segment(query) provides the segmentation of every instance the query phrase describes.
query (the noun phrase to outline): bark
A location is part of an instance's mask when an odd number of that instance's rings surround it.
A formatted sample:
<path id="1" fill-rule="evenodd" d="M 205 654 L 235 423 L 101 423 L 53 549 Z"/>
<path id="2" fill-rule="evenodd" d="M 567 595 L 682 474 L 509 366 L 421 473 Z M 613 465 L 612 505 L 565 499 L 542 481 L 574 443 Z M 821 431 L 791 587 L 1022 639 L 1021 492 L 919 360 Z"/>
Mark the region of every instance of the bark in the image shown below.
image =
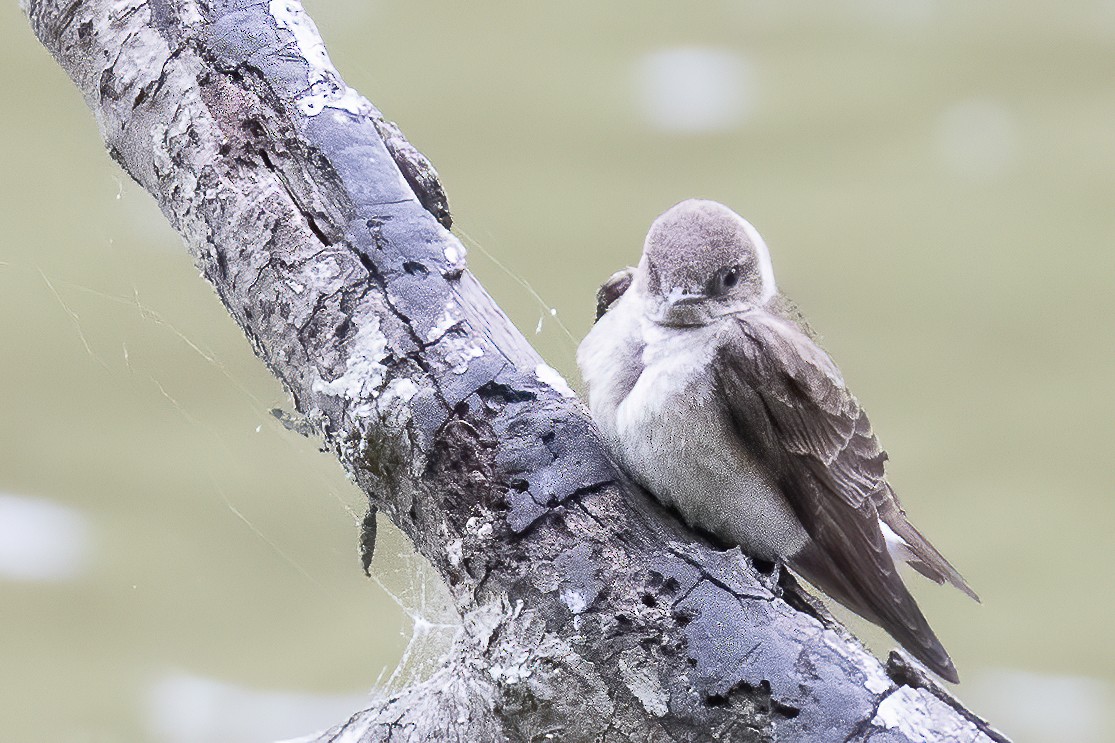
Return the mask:
<path id="1" fill-rule="evenodd" d="M 395 127 L 338 76 L 312 23 L 296 0 L 252 2 L 225 0 L 33 0 L 25 3 L 33 30 L 74 81 L 94 113 L 113 159 L 152 194 L 255 349 L 359 486 L 413 541 L 448 584 L 465 628 L 450 657 L 430 680 L 374 704 L 320 736 L 320 740 L 656 740 L 983 741 L 1004 739 L 906 661 L 881 665 L 786 574 L 763 572 L 738 551 L 719 552 L 655 505 L 611 465 L 581 402 L 533 350 L 468 271 L 435 171 Z"/>

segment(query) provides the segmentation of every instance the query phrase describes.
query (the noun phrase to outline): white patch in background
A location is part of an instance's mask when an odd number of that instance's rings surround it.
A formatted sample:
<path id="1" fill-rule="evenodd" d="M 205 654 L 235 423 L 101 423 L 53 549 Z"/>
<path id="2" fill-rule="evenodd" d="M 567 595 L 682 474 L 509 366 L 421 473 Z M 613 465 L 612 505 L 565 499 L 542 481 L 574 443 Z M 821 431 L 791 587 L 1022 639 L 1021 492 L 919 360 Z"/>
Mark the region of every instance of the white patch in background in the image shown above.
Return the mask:
<path id="1" fill-rule="evenodd" d="M 755 88 L 751 65 L 736 51 L 709 47 L 678 47 L 651 52 L 638 60 L 635 68 L 634 83 L 638 106 L 645 122 L 653 129 L 676 134 L 701 134 L 728 131 L 737 127 L 749 118 L 754 108 Z"/>
<path id="2" fill-rule="evenodd" d="M 535 371 L 537 379 L 552 388 L 564 397 L 575 397 L 576 394 L 567 383 L 560 373 L 548 365 L 544 364 L 538 364 Z"/>
<path id="3" fill-rule="evenodd" d="M 147 724 L 153 739 L 162 743 L 191 743 L 195 741 L 214 743 L 289 739 L 334 726 L 369 704 L 369 694 L 327 695 L 260 690 L 178 671 L 169 671 L 153 683 L 148 692 L 146 703 Z"/>
<path id="4" fill-rule="evenodd" d="M 0 579 L 34 582 L 53 582 L 73 580 L 81 575 L 87 567 L 91 550 L 90 527 L 87 517 L 74 509 L 44 499 L 4 494 L 0 494 Z"/>
<path id="5" fill-rule="evenodd" d="M 1018 741 L 1055 741 L 1059 743 L 1104 743 L 1111 740 L 1110 734 L 1115 727 L 1115 684 L 1099 679 L 1082 676 L 1066 676 L 1043 674 L 1011 669 L 993 669 L 973 672 L 965 677 L 962 689 L 964 700 L 995 726 Z"/>
<path id="6" fill-rule="evenodd" d="M 939 156 L 944 165 L 956 174 L 973 179 L 991 178 L 1001 174 L 1015 159 L 1018 140 L 1016 119 L 1006 107 L 996 101 L 988 99 L 973 99 L 955 104 L 941 113 L 937 121 L 935 138 Z"/>

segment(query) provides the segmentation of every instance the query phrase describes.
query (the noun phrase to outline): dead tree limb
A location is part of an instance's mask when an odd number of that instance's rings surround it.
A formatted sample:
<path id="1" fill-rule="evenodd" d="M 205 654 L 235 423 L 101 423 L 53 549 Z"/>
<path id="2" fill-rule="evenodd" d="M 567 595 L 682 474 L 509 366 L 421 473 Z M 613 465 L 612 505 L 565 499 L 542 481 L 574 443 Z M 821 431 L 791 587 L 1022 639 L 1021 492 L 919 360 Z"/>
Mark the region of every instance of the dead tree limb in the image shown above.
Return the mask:
<path id="1" fill-rule="evenodd" d="M 450 231 L 445 198 L 433 168 L 368 101 L 346 86 L 333 67 L 313 24 L 296 0 L 30 0 L 24 3 L 34 31 L 68 73 L 96 116 L 112 158 L 153 195 L 252 344 L 360 487 L 406 533 L 449 585 L 465 629 L 451 656 L 434 678 L 374 705 L 322 735 L 321 740 L 652 740 L 981 741 L 1002 739 L 946 693 L 898 660 L 884 668 L 788 578 L 766 576 L 737 551 L 718 553 L 631 486 L 608 460 L 581 403 L 526 342 L 464 266 L 465 251 Z"/>

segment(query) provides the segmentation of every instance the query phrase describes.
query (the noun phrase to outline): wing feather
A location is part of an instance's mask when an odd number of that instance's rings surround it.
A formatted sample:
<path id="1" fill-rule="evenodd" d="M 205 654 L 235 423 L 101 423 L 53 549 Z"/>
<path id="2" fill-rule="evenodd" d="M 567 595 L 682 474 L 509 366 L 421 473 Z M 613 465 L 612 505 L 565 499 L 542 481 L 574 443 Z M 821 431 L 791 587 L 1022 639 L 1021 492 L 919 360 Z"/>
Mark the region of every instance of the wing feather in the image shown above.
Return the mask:
<path id="1" fill-rule="evenodd" d="M 791 321 L 759 310 L 738 318 L 740 332 L 727 334 L 716 362 L 716 373 L 733 427 L 770 469 L 812 540 L 803 553 L 789 558 L 792 567 L 853 610 L 885 627 L 895 638 L 945 678 L 955 679 L 956 670 L 899 576 L 880 527 L 880 516 L 904 515 L 885 479 L 886 454 L 873 433 L 869 420 L 828 355 Z M 916 551 L 929 543 L 923 539 L 910 545 Z M 948 565 L 934 548 L 932 555 Z"/>

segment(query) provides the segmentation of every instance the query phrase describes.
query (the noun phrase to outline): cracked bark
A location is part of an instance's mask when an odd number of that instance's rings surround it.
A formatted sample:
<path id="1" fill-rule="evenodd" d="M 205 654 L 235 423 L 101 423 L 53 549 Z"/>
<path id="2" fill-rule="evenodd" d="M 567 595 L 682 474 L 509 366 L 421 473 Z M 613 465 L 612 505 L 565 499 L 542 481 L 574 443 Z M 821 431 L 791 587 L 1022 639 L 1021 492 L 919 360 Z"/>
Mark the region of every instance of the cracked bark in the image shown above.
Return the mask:
<path id="1" fill-rule="evenodd" d="M 371 104 L 346 86 L 332 66 L 312 23 L 297 2 L 33 0 L 24 3 L 34 31 L 70 76 L 96 116 L 111 156 L 154 197 L 260 356 L 291 393 L 296 405 L 369 498 L 401 528 L 446 580 L 465 627 L 451 655 L 432 679 L 369 706 L 320 736 L 319 740 L 650 740 L 986 741 L 1004 739 L 918 670 L 895 655 L 885 668 L 788 577 L 764 574 L 737 551 L 718 552 L 659 509 L 612 467 L 580 402 L 546 383 L 555 377 L 465 268 L 465 250 L 451 233 L 447 202 L 434 169 Z"/>

